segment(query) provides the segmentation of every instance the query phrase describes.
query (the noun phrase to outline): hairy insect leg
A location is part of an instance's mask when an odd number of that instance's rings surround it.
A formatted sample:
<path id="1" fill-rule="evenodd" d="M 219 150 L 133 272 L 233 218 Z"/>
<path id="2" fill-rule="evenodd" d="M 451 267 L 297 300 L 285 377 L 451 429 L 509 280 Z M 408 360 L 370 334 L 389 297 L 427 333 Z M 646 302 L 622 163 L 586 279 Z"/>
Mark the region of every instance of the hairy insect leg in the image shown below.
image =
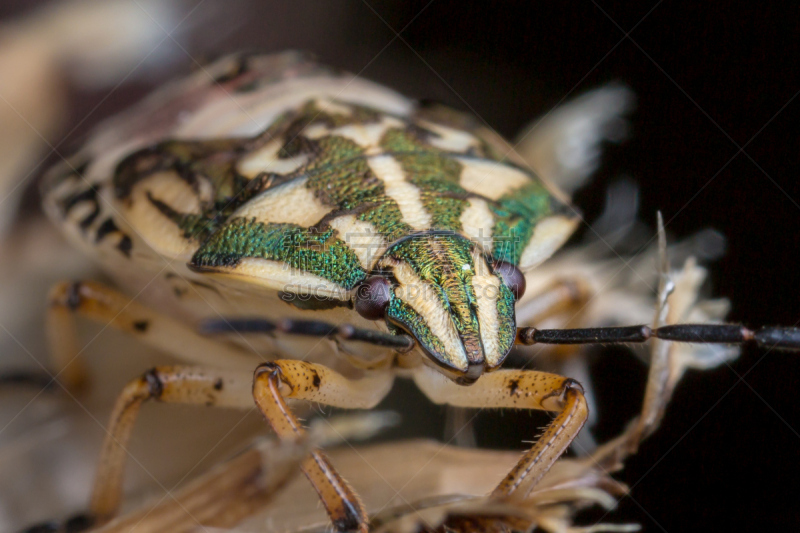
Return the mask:
<path id="1" fill-rule="evenodd" d="M 286 398 L 317 402 L 334 407 L 364 409 L 374 407 L 390 390 L 393 380 L 393 374 L 389 372 L 378 372 L 359 380 L 351 380 L 321 365 L 292 360 L 281 360 L 260 365 L 255 373 L 253 392 L 256 403 L 273 429 L 281 439 L 292 440 L 301 437 L 305 431 L 286 403 Z M 368 516 L 359 497 L 347 483 L 335 470 L 325 455 L 315 450 L 302 464 L 302 469 L 319 495 L 337 531 L 352 531 L 367 532 Z"/>
<path id="2" fill-rule="evenodd" d="M 126 448 L 141 406 L 145 401 L 154 400 L 164 402 L 247 409 L 253 407 L 250 372 L 223 371 L 199 367 L 168 366 L 153 368 L 131 382 L 125 387 L 114 405 L 101 451 L 89 508 L 90 513 L 96 524 L 108 521 L 118 510 L 122 497 L 122 483 L 127 454 Z"/>
<path id="3" fill-rule="evenodd" d="M 575 275 L 555 280 L 532 295 L 518 303 L 516 311 L 517 323 L 521 325 L 540 324 L 550 319 L 555 319 L 565 327 L 580 327 L 586 325 L 588 304 L 594 294 L 592 287 L 587 279 L 579 275 Z M 543 360 L 537 360 L 540 369 L 570 376 L 581 382 L 588 403 L 593 404 L 595 393 L 590 375 L 589 362 L 584 351 L 578 346 L 562 345 L 550 347 L 547 353 L 550 357 Z M 591 431 L 582 431 L 577 438 L 578 450 L 582 453 L 589 453 L 598 446 Z M 597 420 L 596 411 L 591 411 L 587 423 L 587 427 L 593 426 Z"/>
<path id="4" fill-rule="evenodd" d="M 414 375 L 415 383 L 433 402 L 473 408 L 517 408 L 556 411 L 557 415 L 534 445 L 500 483 L 491 495 L 498 498 L 519 497 L 524 498 L 564 452 L 586 422 L 589 413 L 582 387 L 577 381 L 554 374 L 524 370 L 501 370 L 485 375 L 473 385 L 466 387 L 458 385 L 436 372 L 426 367 L 421 367 Z"/>
<path id="5" fill-rule="evenodd" d="M 54 369 L 61 381 L 71 390 L 75 390 L 86 384 L 87 376 L 76 334 L 75 317 L 86 318 L 132 334 L 146 344 L 169 353 L 194 364 L 216 366 L 222 358 L 228 368 L 248 370 L 255 366 L 254 358 L 231 346 L 202 337 L 189 327 L 140 303 L 116 290 L 103 284 L 89 281 L 59 282 L 51 290 L 46 326 Z"/>
<path id="6" fill-rule="evenodd" d="M 516 311 L 517 324 L 539 324 L 543 321 L 555 317 L 564 317 L 564 325 L 579 326 L 584 324 L 584 311 L 586 303 L 591 299 L 593 292 L 588 282 L 584 278 L 576 276 L 557 279 L 531 296 L 526 295 L 517 305 Z M 590 403 L 594 397 L 589 375 L 588 365 L 585 359 L 578 357 L 580 348 L 573 346 L 556 346 L 549 353 L 557 357 L 546 360 L 550 365 L 545 369 L 574 376 L 583 381 L 585 395 Z M 460 447 L 474 447 L 474 432 L 472 428 L 473 417 L 462 407 L 448 406 L 446 413 L 446 423 L 445 434 L 446 440 L 454 442 Z M 590 432 L 586 431 L 579 435 L 582 450 L 593 450 L 596 444 Z M 594 422 L 592 413 L 590 413 L 589 426 Z"/>

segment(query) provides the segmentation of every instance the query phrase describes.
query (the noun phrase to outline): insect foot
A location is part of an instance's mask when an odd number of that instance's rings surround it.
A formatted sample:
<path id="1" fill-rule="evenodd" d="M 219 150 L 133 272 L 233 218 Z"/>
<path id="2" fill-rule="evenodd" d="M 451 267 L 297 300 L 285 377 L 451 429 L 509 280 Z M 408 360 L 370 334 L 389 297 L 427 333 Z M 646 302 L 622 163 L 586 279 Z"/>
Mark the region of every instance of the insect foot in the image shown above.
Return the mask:
<path id="1" fill-rule="evenodd" d="M 545 409 L 553 411 L 563 409 L 568 400 L 568 396 L 584 395 L 584 390 L 582 386 L 577 380 L 570 378 L 566 378 L 563 383 L 560 389 L 554 391 L 544 397 L 540 402 Z"/>
<path id="2" fill-rule="evenodd" d="M 254 373 L 253 394 L 257 405 L 268 422 L 280 439 L 292 442 L 304 437 L 306 432 L 284 401 L 288 398 L 317 402 L 333 406 L 351 408 L 371 408 L 384 397 L 392 383 L 391 374 L 385 373 L 353 381 L 321 365 L 293 360 L 280 360 L 261 364 Z M 317 450 L 313 450 L 301 464 L 302 470 L 319 495 L 336 530 L 366 532 L 368 528 L 368 515 L 358 495 L 334 468 L 326 456 Z"/>

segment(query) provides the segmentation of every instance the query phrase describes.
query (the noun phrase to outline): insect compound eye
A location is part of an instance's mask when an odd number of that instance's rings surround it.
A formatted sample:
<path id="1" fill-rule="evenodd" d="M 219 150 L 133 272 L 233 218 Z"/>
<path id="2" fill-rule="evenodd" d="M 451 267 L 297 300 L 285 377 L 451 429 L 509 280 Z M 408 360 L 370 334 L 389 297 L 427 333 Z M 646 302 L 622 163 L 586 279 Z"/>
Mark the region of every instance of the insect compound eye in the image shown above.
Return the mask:
<path id="1" fill-rule="evenodd" d="M 526 281 L 523 274 L 515 265 L 505 262 L 500 261 L 494 264 L 494 272 L 501 277 L 506 285 L 512 292 L 517 300 L 522 297 L 526 288 Z"/>
<path id="2" fill-rule="evenodd" d="M 390 282 L 382 276 L 373 276 L 362 282 L 357 289 L 355 300 L 355 310 L 364 318 L 370 320 L 378 320 L 384 318 L 386 309 L 388 305 L 390 297 Z"/>

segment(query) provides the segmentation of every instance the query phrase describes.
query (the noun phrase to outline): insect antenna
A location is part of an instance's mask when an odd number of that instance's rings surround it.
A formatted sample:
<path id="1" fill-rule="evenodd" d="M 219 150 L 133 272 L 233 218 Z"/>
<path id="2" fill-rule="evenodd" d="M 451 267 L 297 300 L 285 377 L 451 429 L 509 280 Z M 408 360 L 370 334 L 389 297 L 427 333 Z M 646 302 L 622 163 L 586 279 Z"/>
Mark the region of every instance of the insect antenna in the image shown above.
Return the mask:
<path id="1" fill-rule="evenodd" d="M 758 347 L 791 350 L 800 350 L 800 328 L 792 327 L 763 327 L 754 331 L 741 325 L 723 324 L 677 324 L 654 328 L 644 325 L 621 327 L 612 327 L 565 329 L 538 329 L 530 327 L 518 328 L 515 343 L 524 345 L 543 344 L 609 344 L 642 343 L 652 338 L 686 343 L 737 344 L 755 343 Z"/>

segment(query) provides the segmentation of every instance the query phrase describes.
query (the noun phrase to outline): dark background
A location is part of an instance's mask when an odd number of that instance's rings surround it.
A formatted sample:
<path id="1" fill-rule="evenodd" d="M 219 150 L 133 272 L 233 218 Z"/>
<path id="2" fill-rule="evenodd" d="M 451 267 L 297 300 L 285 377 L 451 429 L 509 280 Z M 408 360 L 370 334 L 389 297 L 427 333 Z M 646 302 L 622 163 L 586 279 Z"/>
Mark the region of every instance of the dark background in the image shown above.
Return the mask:
<path id="1" fill-rule="evenodd" d="M 640 184 L 641 217 L 654 226 L 656 210 L 662 210 L 671 237 L 678 239 L 707 226 L 721 231 L 729 239 L 726 256 L 711 266 L 712 293 L 732 300 L 730 319 L 754 326 L 765 324 L 796 325 L 800 319 L 800 272 L 797 265 L 800 224 L 800 105 L 798 76 L 800 7 L 791 4 L 642 2 L 632 6 L 602 0 L 581 2 L 396 2 L 253 2 L 185 2 L 190 20 L 213 8 L 237 10 L 240 15 L 202 26 L 183 38 L 186 54 L 171 74 L 189 71 L 195 62 L 243 48 L 270 51 L 294 48 L 310 50 L 326 62 L 388 85 L 414 97 L 434 99 L 476 114 L 501 133 L 511 138 L 520 127 L 564 100 L 610 81 L 622 81 L 638 95 L 630 139 L 621 145 L 610 147 L 594 180 L 575 197 L 589 221 L 599 213 L 607 185 L 624 174 Z M 800 356 L 747 348 L 735 363 L 705 373 L 690 373 L 678 387 L 662 426 L 618 476 L 634 489 L 604 521 L 642 523 L 646 531 L 797 529 L 800 524 L 800 407 Z M 601 436 L 614 436 L 640 407 L 646 367 L 616 350 L 595 355 Z M 93 124 L 145 94 L 154 83 L 135 81 L 112 91 L 74 91 L 73 124 L 77 124 L 99 101 L 103 102 L 63 145 L 74 145 Z M 482 416 L 477 425 L 480 443 L 521 448 L 520 440 L 533 438 L 534 422 L 507 412 L 498 424 Z M 441 436 L 443 413 L 412 393 L 401 410 L 420 410 L 433 418 L 428 428 L 405 428 L 405 434 Z M 0 15 L 18 14 L 34 2 L 0 2 Z M 593 511 L 584 517 L 588 525 L 605 514 Z"/>

